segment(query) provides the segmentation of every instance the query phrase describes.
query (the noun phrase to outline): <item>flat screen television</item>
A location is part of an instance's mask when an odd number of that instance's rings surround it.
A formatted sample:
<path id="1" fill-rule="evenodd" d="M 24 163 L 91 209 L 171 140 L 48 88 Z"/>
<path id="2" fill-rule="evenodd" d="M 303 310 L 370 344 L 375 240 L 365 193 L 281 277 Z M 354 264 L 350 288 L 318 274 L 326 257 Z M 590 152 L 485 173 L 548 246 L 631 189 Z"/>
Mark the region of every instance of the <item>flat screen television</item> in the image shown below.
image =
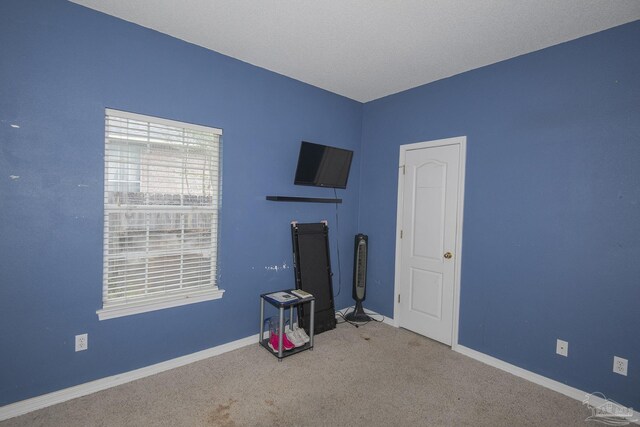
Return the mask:
<path id="1" fill-rule="evenodd" d="M 334 147 L 302 141 L 300 149 L 294 184 L 297 185 L 304 185 L 337 188 L 346 188 L 348 178 L 353 154 L 353 151 Z"/>

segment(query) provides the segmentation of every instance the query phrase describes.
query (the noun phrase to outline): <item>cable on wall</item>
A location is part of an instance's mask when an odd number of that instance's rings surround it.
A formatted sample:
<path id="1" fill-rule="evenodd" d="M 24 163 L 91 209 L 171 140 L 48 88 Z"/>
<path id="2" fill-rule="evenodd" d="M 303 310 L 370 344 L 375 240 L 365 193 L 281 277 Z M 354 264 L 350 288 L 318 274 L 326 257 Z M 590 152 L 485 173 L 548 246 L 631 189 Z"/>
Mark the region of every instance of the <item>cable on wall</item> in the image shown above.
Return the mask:
<path id="1" fill-rule="evenodd" d="M 338 284 L 339 286 L 338 291 L 335 297 L 339 297 L 341 290 L 341 266 L 339 246 L 339 216 L 338 205 L 336 202 L 335 206 L 336 228 L 336 243 L 338 262 Z M 335 188 L 333 188 L 334 196 L 337 200 L 337 192 Z"/>

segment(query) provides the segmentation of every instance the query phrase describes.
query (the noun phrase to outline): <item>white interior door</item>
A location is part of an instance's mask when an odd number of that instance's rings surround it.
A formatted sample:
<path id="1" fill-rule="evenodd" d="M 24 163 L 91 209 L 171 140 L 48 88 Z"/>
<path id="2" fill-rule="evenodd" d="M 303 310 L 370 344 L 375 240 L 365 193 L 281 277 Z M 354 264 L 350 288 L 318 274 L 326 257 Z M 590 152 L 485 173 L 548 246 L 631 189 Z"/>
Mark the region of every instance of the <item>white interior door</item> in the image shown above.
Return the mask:
<path id="1" fill-rule="evenodd" d="M 404 150 L 404 171 L 402 177 L 402 199 L 399 208 L 401 223 L 400 258 L 397 264 L 400 270 L 396 275 L 399 279 L 397 308 L 400 326 L 451 346 L 454 326 L 454 292 L 458 254 L 458 227 L 461 155 L 461 143 L 425 147 Z"/>

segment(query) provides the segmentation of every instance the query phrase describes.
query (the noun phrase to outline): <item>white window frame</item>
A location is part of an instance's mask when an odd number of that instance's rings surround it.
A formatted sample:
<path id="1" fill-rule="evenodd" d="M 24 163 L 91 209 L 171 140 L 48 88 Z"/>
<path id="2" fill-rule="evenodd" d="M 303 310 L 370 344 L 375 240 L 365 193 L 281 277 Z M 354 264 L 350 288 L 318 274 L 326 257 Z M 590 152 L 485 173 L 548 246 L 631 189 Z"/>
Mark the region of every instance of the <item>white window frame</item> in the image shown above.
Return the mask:
<path id="1" fill-rule="evenodd" d="M 103 296 L 103 308 L 96 311 L 99 320 L 103 320 L 147 312 L 222 298 L 224 290 L 217 287 L 217 253 L 221 184 L 222 180 L 221 171 L 221 142 L 222 130 L 214 128 L 186 123 L 128 112 L 110 109 L 105 109 L 105 175 L 104 192 L 105 196 L 104 209 L 105 218 L 104 223 L 103 282 L 102 290 Z M 109 301 L 107 281 L 107 262 L 109 258 L 108 249 L 109 238 L 108 233 L 109 214 L 122 211 L 115 211 L 108 202 L 107 198 L 109 182 L 107 164 L 109 157 L 107 152 L 109 136 L 106 127 L 107 120 L 110 118 L 127 119 L 159 125 L 170 126 L 193 131 L 210 133 L 218 136 L 217 152 L 218 168 L 217 179 L 214 184 L 218 186 L 215 192 L 218 196 L 214 207 L 205 207 L 206 211 L 213 215 L 212 228 L 211 233 L 215 235 L 214 247 L 209 248 L 216 254 L 211 269 L 211 285 L 206 285 L 206 288 L 190 289 L 181 289 L 165 295 L 154 294 L 148 298 L 144 296 L 135 297 L 132 301 Z M 128 212 L 139 212 L 151 210 L 155 212 L 170 212 L 175 211 L 177 207 L 168 205 L 155 206 L 129 205 Z M 197 212 L 203 211 L 202 207 L 192 206 L 192 211 Z M 140 160 L 140 165 L 144 164 Z"/>

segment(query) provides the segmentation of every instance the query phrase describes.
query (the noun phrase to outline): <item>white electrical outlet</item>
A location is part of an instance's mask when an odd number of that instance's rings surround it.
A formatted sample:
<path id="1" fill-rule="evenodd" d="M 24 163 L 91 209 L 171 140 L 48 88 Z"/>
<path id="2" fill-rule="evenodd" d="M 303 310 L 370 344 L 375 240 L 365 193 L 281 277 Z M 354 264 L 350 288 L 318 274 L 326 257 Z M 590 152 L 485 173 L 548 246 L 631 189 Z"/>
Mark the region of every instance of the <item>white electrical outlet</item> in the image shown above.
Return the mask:
<path id="1" fill-rule="evenodd" d="M 614 355 L 613 372 L 624 376 L 627 376 L 628 360 Z"/>
<path id="2" fill-rule="evenodd" d="M 565 357 L 568 357 L 568 343 L 569 342 L 558 339 L 557 340 L 556 353 Z"/>
<path id="3" fill-rule="evenodd" d="M 84 333 L 86 334 L 76 335 L 75 338 L 75 352 L 87 350 L 88 348 L 88 334 Z"/>

